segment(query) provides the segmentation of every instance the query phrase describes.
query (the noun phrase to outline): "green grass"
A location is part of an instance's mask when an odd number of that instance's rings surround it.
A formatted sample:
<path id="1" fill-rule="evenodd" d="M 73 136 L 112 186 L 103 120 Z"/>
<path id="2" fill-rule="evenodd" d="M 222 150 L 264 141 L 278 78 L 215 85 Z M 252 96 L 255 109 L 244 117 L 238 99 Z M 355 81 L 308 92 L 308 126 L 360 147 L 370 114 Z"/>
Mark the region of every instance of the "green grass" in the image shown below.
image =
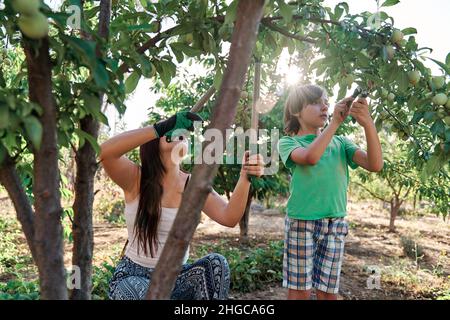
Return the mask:
<path id="1" fill-rule="evenodd" d="M 261 289 L 268 284 L 282 281 L 282 269 L 283 247 L 283 241 L 271 241 L 263 246 L 233 247 L 229 240 L 221 240 L 218 244 L 208 245 L 203 245 L 196 249 L 194 257 L 199 258 L 209 253 L 218 253 L 224 256 L 227 260 L 229 264 L 231 272 L 231 290 L 233 290 L 244 293 L 256 290 Z"/>
<path id="2" fill-rule="evenodd" d="M 28 251 L 28 247 L 21 236 L 21 229 L 16 219 L 7 217 L 0 217 L 0 273 L 1 277 L 0 282 L 0 300 L 33 300 L 39 298 L 39 289 L 37 280 L 28 279 L 27 275 L 32 274 L 37 274 L 36 268 L 33 263 L 32 258 Z"/>

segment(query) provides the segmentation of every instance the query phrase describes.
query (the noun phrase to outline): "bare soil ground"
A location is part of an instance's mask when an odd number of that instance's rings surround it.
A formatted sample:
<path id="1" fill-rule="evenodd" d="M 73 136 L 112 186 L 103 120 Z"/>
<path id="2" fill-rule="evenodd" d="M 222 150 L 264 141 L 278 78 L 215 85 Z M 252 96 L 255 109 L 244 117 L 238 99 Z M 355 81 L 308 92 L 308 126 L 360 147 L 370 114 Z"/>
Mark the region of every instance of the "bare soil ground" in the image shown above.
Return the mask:
<path id="1" fill-rule="evenodd" d="M 342 299 L 424 299 L 433 298 L 434 291 L 444 288 L 450 288 L 449 276 L 450 272 L 450 223 L 439 217 L 431 216 L 419 217 L 399 217 L 396 222 L 397 232 L 393 233 L 388 232 L 389 214 L 378 202 L 354 202 L 350 201 L 348 205 L 350 230 L 347 238 L 346 247 L 341 279 L 340 294 Z M 254 212 L 250 218 L 250 237 L 255 240 L 283 239 L 284 221 L 284 214 L 280 213 L 275 210 L 266 210 L 262 212 Z M 206 217 L 198 228 L 194 239 L 194 243 L 221 237 L 234 237 L 237 242 L 239 235 L 239 226 L 233 229 L 222 227 Z M 242 299 L 285 299 L 287 291 L 278 284 L 268 287 L 264 290 L 243 294 L 233 293 L 231 298 Z M 417 263 L 405 255 L 401 243 L 401 236 L 409 236 L 424 248 L 425 256 Z M 372 275 L 371 270 L 379 272 L 380 286 L 376 286 L 375 278 L 378 274 Z"/>
<path id="2" fill-rule="evenodd" d="M 432 299 L 444 291 L 450 292 L 450 222 L 439 217 L 428 215 L 422 217 L 410 216 L 401 216 L 396 220 L 397 233 L 388 233 L 389 213 L 379 202 L 365 201 L 354 202 L 350 200 L 348 206 L 350 230 L 347 239 L 341 279 L 340 299 Z M 117 257 L 123 247 L 127 236 L 125 227 L 113 224 L 96 219 L 94 230 L 95 239 L 94 264 L 98 266 L 104 261 L 111 262 L 111 257 Z M 271 209 L 272 210 L 252 211 L 250 218 L 250 237 L 252 242 L 264 243 L 270 240 L 283 240 L 284 213 Z M 191 247 L 224 239 L 233 239 L 238 245 L 239 227 L 227 228 L 219 225 L 204 215 L 192 242 Z M 230 299 L 266 299 L 273 300 L 286 298 L 286 290 L 276 283 L 261 290 L 243 294 L 236 292 L 230 294 Z M 418 262 L 408 257 L 404 253 L 401 240 L 402 236 L 408 236 L 422 246 L 425 254 Z M 371 289 L 367 287 L 367 282 L 371 274 L 369 269 L 372 265 L 379 270 L 380 287 Z M 2 212 L 13 216 L 13 210 L 9 200 L 2 200 Z M 65 264 L 71 266 L 71 245 L 67 244 L 65 250 Z"/>

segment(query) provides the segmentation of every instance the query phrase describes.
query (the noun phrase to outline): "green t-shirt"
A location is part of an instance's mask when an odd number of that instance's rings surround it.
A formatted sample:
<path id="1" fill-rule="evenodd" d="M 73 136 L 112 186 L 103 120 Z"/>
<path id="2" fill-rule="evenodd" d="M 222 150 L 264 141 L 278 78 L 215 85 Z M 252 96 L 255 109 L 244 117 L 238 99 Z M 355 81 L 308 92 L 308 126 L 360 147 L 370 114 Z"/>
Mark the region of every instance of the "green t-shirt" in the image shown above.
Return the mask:
<path id="1" fill-rule="evenodd" d="M 319 161 L 314 165 L 302 165 L 294 163 L 290 156 L 291 152 L 298 147 L 306 148 L 316 137 L 315 133 L 301 136 L 284 136 L 279 140 L 278 145 L 279 154 L 286 167 L 290 169 L 292 174 L 290 186 L 290 196 L 287 205 L 287 213 L 290 218 L 305 220 L 315 220 L 325 218 L 343 217 L 346 215 L 347 195 L 347 191 L 349 180 L 349 174 L 348 165 L 354 170 L 358 165 L 352 160 L 355 152 L 358 148 L 355 144 L 348 139 L 342 136 L 333 136 L 333 137 Z"/>

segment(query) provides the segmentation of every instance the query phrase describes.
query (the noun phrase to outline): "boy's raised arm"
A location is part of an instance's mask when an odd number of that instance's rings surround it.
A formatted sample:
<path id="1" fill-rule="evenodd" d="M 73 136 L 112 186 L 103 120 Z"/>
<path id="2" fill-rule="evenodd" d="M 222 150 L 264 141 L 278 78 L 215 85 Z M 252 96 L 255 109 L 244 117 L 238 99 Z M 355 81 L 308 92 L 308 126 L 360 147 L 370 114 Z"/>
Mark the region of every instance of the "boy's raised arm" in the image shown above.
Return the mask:
<path id="1" fill-rule="evenodd" d="M 367 100 L 363 98 L 359 98 L 353 105 L 350 111 L 350 113 L 364 129 L 367 143 L 367 153 L 359 149 L 355 154 L 353 160 L 356 163 L 367 170 L 373 172 L 377 172 L 382 170 L 384 164 L 383 162 L 381 145 L 375 125 L 370 115 L 368 107 Z"/>

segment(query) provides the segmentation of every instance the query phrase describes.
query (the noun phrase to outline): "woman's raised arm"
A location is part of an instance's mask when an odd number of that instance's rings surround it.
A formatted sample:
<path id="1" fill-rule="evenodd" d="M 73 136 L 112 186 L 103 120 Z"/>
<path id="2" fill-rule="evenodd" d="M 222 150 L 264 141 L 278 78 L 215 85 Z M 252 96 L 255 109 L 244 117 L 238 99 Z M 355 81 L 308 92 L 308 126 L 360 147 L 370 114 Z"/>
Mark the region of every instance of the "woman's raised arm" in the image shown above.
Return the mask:
<path id="1" fill-rule="evenodd" d="M 106 141 L 101 146 L 101 152 L 99 157 L 103 167 L 110 178 L 126 192 L 131 193 L 135 192 L 138 185 L 140 171 L 138 166 L 126 157 L 124 155 L 128 152 L 158 137 L 153 125 L 142 128 L 125 132 L 113 137 Z"/>

